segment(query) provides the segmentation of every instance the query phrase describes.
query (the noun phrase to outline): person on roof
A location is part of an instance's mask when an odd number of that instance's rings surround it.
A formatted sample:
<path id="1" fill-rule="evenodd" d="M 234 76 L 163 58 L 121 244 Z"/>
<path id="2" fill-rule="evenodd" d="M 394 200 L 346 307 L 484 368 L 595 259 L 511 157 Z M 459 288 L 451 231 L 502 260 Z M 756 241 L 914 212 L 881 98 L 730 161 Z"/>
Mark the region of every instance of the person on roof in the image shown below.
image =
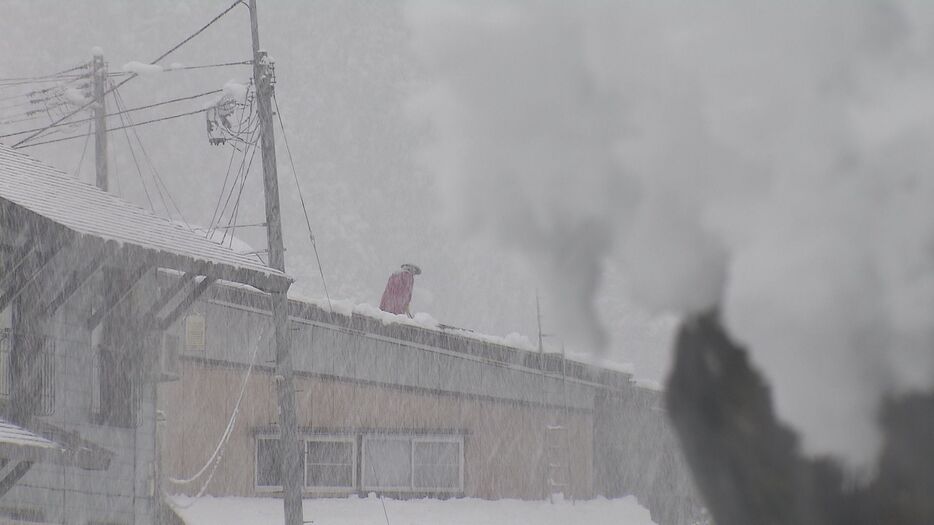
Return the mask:
<path id="1" fill-rule="evenodd" d="M 411 318 L 413 317 L 409 309 L 414 283 L 414 276 L 422 273 L 419 267 L 413 264 L 402 264 L 400 270 L 395 272 L 390 276 L 380 302 L 379 308 L 384 311 L 395 314 L 404 314 Z"/>

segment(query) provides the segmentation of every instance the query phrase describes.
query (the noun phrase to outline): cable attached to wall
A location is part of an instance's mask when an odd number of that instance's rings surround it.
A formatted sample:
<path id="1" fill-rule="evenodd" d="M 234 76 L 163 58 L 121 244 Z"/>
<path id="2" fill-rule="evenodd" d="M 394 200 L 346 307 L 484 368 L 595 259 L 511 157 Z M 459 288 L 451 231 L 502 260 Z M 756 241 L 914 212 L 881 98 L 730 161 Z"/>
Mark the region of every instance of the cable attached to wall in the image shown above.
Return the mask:
<path id="1" fill-rule="evenodd" d="M 210 467 L 212 471 L 194 498 L 199 498 L 203 495 L 211 481 L 219 463 L 224 449 L 236 424 L 240 410 L 241 403 L 245 393 L 248 382 L 253 370 L 261 343 L 269 333 L 273 325 L 269 324 L 263 331 L 258 338 L 254 346 L 249 366 L 243 378 L 238 398 L 233 411 L 223 434 L 208 461 L 191 477 L 181 479 L 168 477 L 164 479 L 174 484 L 184 486 L 198 480 Z M 188 507 L 178 506 L 182 508 Z"/>

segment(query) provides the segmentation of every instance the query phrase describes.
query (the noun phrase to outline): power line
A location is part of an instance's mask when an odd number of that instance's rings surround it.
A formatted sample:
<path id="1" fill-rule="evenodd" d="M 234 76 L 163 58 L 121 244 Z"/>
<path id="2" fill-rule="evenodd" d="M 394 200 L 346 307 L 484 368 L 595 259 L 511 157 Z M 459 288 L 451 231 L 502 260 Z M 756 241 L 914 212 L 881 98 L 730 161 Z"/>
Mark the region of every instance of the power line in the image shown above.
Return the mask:
<path id="1" fill-rule="evenodd" d="M 92 132 L 92 126 L 89 122 L 88 126 L 88 130 L 86 134 L 86 139 L 83 147 L 82 152 L 75 171 L 73 175 L 74 179 L 78 177 L 85 157 Z"/>
<path id="2" fill-rule="evenodd" d="M 204 109 L 199 109 L 193 111 L 172 115 L 146 121 L 142 121 L 135 124 L 122 126 L 114 128 L 107 128 L 107 132 L 115 131 L 154 123 L 192 115 L 204 112 Z M 83 137 L 83 135 L 77 135 L 51 140 L 22 145 L 18 148 L 32 147 L 35 146 L 48 144 L 77 139 Z"/>
<path id="3" fill-rule="evenodd" d="M 157 63 L 175 51 L 202 32 L 242 2 L 238 0 L 229 7 L 219 14 L 206 24 L 189 36 L 152 61 L 152 63 Z M 38 131 L 13 145 L 13 148 L 21 147 L 27 142 L 31 140 L 45 131 L 69 118 L 93 104 L 95 100 L 91 100 L 80 107 L 60 118 L 51 124 L 45 129 Z M 139 75 L 134 73 L 104 93 L 105 95 L 122 86 Z"/>
<path id="4" fill-rule="evenodd" d="M 151 209 L 155 213 L 154 205 L 147 187 L 143 173 L 133 147 L 129 133 L 126 128 L 123 131 L 135 165 L 142 185 Z M 114 102 L 119 110 L 120 102 L 118 98 L 119 92 L 114 90 L 112 95 L 114 99 Z M 164 198 L 159 190 L 158 185 L 156 185 L 156 190 L 159 191 L 159 195 L 162 199 L 162 203 L 166 210 L 167 214 L 170 214 Z M 125 115 L 121 114 L 119 119 L 126 125 L 128 124 Z"/>
<path id="5" fill-rule="evenodd" d="M 155 212 L 155 208 L 146 184 L 137 158 L 128 132 L 126 130 L 127 125 L 118 129 L 123 129 L 124 133 L 130 153 L 140 179 L 141 184 L 150 207 L 151 211 Z M 123 115 L 120 115 L 121 121 L 123 121 Z M 105 131 L 109 131 L 109 129 Z"/>
<path id="6" fill-rule="evenodd" d="M 0 120 L 0 125 L 6 125 L 24 122 L 35 120 L 44 117 L 44 115 L 34 114 L 30 116 L 25 116 L 24 118 L 20 118 L 9 120 L 10 119 L 4 120 Z M 29 115 L 26 113 L 22 115 Z"/>
<path id="7" fill-rule="evenodd" d="M 333 309 L 331 303 L 322 266 L 316 245 L 316 241 L 313 232 L 303 195 L 288 142 L 287 137 L 276 96 L 274 94 L 273 101 L 275 105 L 276 113 L 282 132 L 284 142 L 295 182 L 300 199 L 309 236 L 315 255 L 329 307 L 329 318 Z"/>
<path id="8" fill-rule="evenodd" d="M 204 69 L 225 67 L 245 65 L 252 65 L 252 60 L 243 60 L 245 61 L 240 61 L 212 64 L 196 65 L 192 66 L 164 67 L 160 73 L 168 73 L 180 71 L 197 70 Z M 118 71 L 108 73 L 108 77 L 120 77 L 135 74 L 131 71 Z"/>
<path id="9" fill-rule="evenodd" d="M 237 0 L 226 9 L 215 17 L 210 21 L 199 29 L 194 33 L 173 47 L 151 62 L 154 64 L 160 61 L 172 53 L 197 36 L 218 20 L 240 4 L 242 3 L 241 0 Z"/>
<path id="10" fill-rule="evenodd" d="M 240 205 L 243 193 L 247 180 L 256 152 L 259 148 L 254 145 L 249 162 L 243 175 L 239 192 L 226 228 L 224 232 L 223 240 L 229 235 L 231 239 L 231 249 L 232 247 L 232 242 L 235 236 L 235 229 L 233 227 L 239 215 Z"/>
<path id="11" fill-rule="evenodd" d="M 240 61 L 228 62 L 222 63 L 187 66 L 169 67 L 163 69 L 163 72 L 167 73 L 180 71 L 184 71 L 205 69 L 236 66 L 247 65 L 252 65 L 253 61 L 251 60 L 244 60 Z"/>
<path id="12" fill-rule="evenodd" d="M 122 110 L 120 113 L 129 113 L 160 106 L 173 103 L 190 100 L 206 96 L 223 92 L 223 89 L 218 89 L 184 97 L 180 97 L 142 106 Z"/>
<path id="13" fill-rule="evenodd" d="M 23 97 L 27 97 L 34 92 L 30 91 L 27 91 L 29 92 L 25 92 L 14 95 L 9 95 L 4 97 L 0 97 L 0 101 L 4 101 L 17 99 Z"/>
<path id="14" fill-rule="evenodd" d="M 233 181 L 229 193 L 222 209 L 220 204 L 224 197 L 231 171 L 231 167 L 236 153 L 239 149 L 234 146 L 223 184 L 209 225 L 208 234 L 212 236 L 222 221 L 238 182 L 243 175 L 243 171 L 246 164 L 246 157 L 250 152 L 250 148 L 255 146 L 258 139 L 258 126 L 253 125 L 257 118 L 253 111 L 253 100 L 250 98 L 250 103 L 244 107 L 237 122 L 237 130 L 235 135 L 232 130 L 228 130 L 228 134 L 234 135 L 235 138 L 246 144 L 237 174 Z M 247 141 L 239 138 L 246 133 Z M 227 230 L 221 242 L 226 241 Z M 228 226 L 233 223 L 232 219 L 228 222 Z"/>
<path id="15" fill-rule="evenodd" d="M 131 129 L 138 142 L 141 150 L 154 176 L 158 190 L 161 183 L 162 188 L 160 195 L 164 192 L 184 225 L 191 231 L 191 228 L 160 175 L 146 149 L 135 127 Z M 119 109 L 125 108 L 125 104 L 123 100 L 122 95 L 119 91 L 114 91 L 114 97 Z M 131 117 L 127 113 L 126 118 L 129 123 L 133 124 Z M 171 216 L 171 211 L 168 215 Z"/>
<path id="16" fill-rule="evenodd" d="M 176 98 L 138 107 L 131 108 L 108 114 L 107 116 L 111 117 L 161 106 L 174 103 L 190 100 L 206 96 L 223 92 L 221 88 L 189 96 Z M 24 134 L 48 128 L 35 128 L 7 134 L 0 135 L 0 139 Z M 87 118 L 69 122 L 62 125 L 71 125 L 84 122 L 88 122 L 94 120 L 93 118 Z"/>
<path id="17" fill-rule="evenodd" d="M 237 181 L 240 180 L 240 188 L 231 210 L 225 231 L 221 241 L 222 245 L 226 240 L 229 233 L 233 239 L 234 233 L 229 227 L 235 223 L 244 189 L 257 149 L 256 144 L 258 136 L 252 137 L 245 150 L 237 176 L 234 180 L 218 221 L 219 224 L 236 189 Z M 249 153 L 249 162 L 247 162 L 247 154 Z"/>
<path id="18" fill-rule="evenodd" d="M 59 74 L 25 77 L 12 77 L 0 78 L 0 83 L 17 82 L 34 82 L 57 81 L 64 79 L 75 79 L 89 76 L 85 72 L 84 74 L 70 75 L 65 75 Z"/>
<path id="19" fill-rule="evenodd" d="M 69 80 L 75 80 L 86 77 L 86 75 L 75 75 L 71 76 L 67 76 L 54 78 L 42 78 L 24 79 L 20 80 L 16 79 L 0 79 L 0 89 L 34 84 L 47 83 L 57 83 Z"/>
<path id="20" fill-rule="evenodd" d="M 191 66 L 171 67 L 165 70 L 167 72 L 194 70 L 213 68 L 246 65 L 252 65 L 253 61 L 251 60 L 246 60 L 242 61 L 215 64 L 199 65 Z"/>
<path id="21" fill-rule="evenodd" d="M 85 73 L 78 75 L 65 75 L 64 72 L 68 72 L 86 68 L 87 63 L 50 75 L 45 75 L 29 77 L 10 77 L 0 79 L 0 89 L 5 89 L 22 86 L 29 86 L 38 83 L 61 82 L 75 80 L 89 76 Z M 53 87 L 41 89 L 34 89 L 25 93 L 4 97 L 0 100 L 8 100 L 18 98 L 22 96 L 29 96 L 39 93 L 43 93 L 55 88 Z"/>
<path id="22" fill-rule="evenodd" d="M 15 108 L 31 106 L 37 103 L 27 99 L 27 100 L 5 105 L 0 106 L 0 110 L 11 109 Z M 18 96 L 13 98 L 19 98 Z"/>
<path id="23" fill-rule="evenodd" d="M 87 68 L 90 64 L 90 62 L 85 62 L 80 64 L 79 64 L 70 68 L 60 71 L 54 74 L 55 75 L 60 75 L 81 69 Z"/>
<path id="24" fill-rule="evenodd" d="M 224 191 L 226 188 L 230 176 L 234 158 L 239 150 L 231 147 L 231 154 L 224 180 L 222 187 L 219 193 L 217 201 L 206 233 L 210 236 L 215 224 L 215 220 L 217 220 L 219 225 L 219 218 L 217 215 L 220 208 L 220 204 L 223 199 Z"/>
<path id="25" fill-rule="evenodd" d="M 241 192 L 252 164 L 252 160 L 256 150 L 256 144 L 258 137 L 258 129 L 253 129 L 250 133 L 249 141 L 246 144 L 237 173 L 233 180 L 225 202 L 219 213 L 215 213 L 212 218 L 208 231 L 208 237 L 211 238 L 223 220 L 223 216 L 227 211 L 234 193 L 236 190 L 238 182 L 242 180 L 240 184 Z M 227 223 L 228 227 L 224 229 L 224 235 L 221 240 L 221 245 L 225 242 L 231 226 L 235 221 L 236 210 L 239 203 L 239 195 L 238 199 L 231 210 L 231 215 Z M 230 171 L 228 166 L 228 174 L 225 178 L 224 184 L 219 195 L 218 206 L 223 197 Z M 247 155 L 251 155 L 249 163 L 247 165 Z M 230 161 L 233 162 L 233 154 Z M 235 152 L 239 150 L 234 148 Z M 250 110 L 252 113 L 252 106 Z"/>

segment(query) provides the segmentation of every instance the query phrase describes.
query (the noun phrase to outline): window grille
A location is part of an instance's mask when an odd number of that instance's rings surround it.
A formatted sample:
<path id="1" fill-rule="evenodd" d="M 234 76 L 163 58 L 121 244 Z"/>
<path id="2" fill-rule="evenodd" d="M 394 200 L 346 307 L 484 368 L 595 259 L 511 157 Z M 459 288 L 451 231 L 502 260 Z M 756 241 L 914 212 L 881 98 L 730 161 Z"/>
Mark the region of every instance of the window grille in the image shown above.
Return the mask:
<path id="1" fill-rule="evenodd" d="M 353 437 L 323 436 L 315 436 L 305 440 L 305 487 L 313 489 L 328 489 L 353 490 L 356 484 L 356 441 Z"/>

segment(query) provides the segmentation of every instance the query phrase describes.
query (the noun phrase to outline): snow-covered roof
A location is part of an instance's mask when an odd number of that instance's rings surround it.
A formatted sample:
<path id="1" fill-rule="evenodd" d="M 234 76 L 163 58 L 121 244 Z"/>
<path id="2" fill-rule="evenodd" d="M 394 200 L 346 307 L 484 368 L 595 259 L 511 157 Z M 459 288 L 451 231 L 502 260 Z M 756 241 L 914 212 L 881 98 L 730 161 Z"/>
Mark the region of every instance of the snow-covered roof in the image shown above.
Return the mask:
<path id="1" fill-rule="evenodd" d="M 14 424 L 0 418 L 0 444 L 43 448 L 46 449 L 62 449 L 61 446 L 53 442 Z"/>
<path id="2" fill-rule="evenodd" d="M 0 198 L 27 209 L 77 233 L 123 244 L 130 244 L 159 253 L 166 253 L 214 265 L 220 264 L 239 271 L 244 271 L 274 279 L 288 280 L 285 274 L 262 264 L 253 257 L 237 253 L 192 231 L 88 184 L 75 179 L 64 173 L 0 143 Z M 216 277 L 231 279 L 225 274 Z"/>

